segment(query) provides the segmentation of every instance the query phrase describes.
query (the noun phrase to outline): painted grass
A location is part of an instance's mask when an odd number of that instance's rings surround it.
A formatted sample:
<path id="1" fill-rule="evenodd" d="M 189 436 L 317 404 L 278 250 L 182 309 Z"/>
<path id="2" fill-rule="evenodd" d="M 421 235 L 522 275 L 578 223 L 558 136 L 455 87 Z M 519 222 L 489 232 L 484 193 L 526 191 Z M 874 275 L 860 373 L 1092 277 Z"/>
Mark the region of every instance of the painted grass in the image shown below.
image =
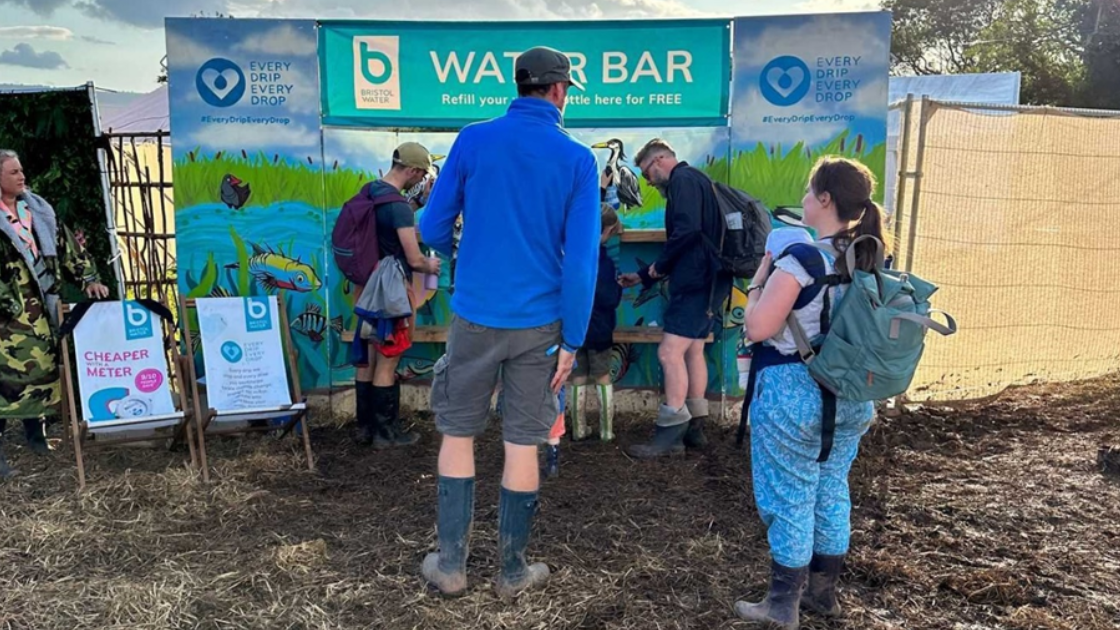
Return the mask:
<path id="1" fill-rule="evenodd" d="M 220 187 L 225 175 L 230 174 L 249 184 L 251 192 L 247 205 L 267 206 L 277 202 L 301 202 L 313 207 L 323 207 L 323 186 L 321 170 L 315 158 L 309 157 L 300 162 L 292 162 L 278 155 L 269 156 L 262 152 L 251 154 L 244 151 L 240 153 L 218 153 L 213 156 L 200 156 L 197 148 L 175 163 L 175 194 L 177 207 L 183 208 L 220 202 Z"/>
<path id="2" fill-rule="evenodd" d="M 223 177 L 229 173 L 248 183 L 252 191 L 248 203 L 255 206 L 266 206 L 278 202 L 301 202 L 317 208 L 338 208 L 358 191 L 363 184 L 376 178 L 376 174 L 359 169 L 339 168 L 337 163 L 322 168 L 312 156 L 296 163 L 262 153 L 218 154 L 212 157 L 199 155 L 197 149 L 175 164 L 175 189 L 177 205 L 182 208 L 220 202 L 220 187 Z M 807 148 L 802 142 L 790 147 L 758 144 L 752 149 L 739 150 L 729 157 L 710 157 L 695 165 L 718 181 L 727 182 L 758 197 L 769 207 L 800 205 L 809 172 L 822 155 L 836 155 L 856 159 L 868 165 L 881 183 L 875 197 L 881 202 L 886 150 L 886 144 L 869 146 L 860 135 L 853 139 L 846 130 L 828 143 L 815 148 Z M 640 180 L 643 205 L 626 211 L 627 215 L 638 216 L 663 209 L 664 201 L 655 188 Z"/>
<path id="3" fill-rule="evenodd" d="M 886 143 L 870 146 L 858 135 L 853 141 L 846 131 L 827 144 L 811 149 L 800 142 L 787 150 L 780 146 L 768 147 L 760 143 L 750 150 L 741 150 L 731 156 L 728 167 L 727 160 L 715 160 L 710 166 L 718 171 L 730 170 L 730 185 L 746 191 L 759 199 L 770 208 L 785 206 L 800 207 L 807 183 L 808 176 L 816 162 L 824 155 L 840 156 L 857 160 L 867 165 L 872 171 L 879 183 L 875 196 L 877 201 L 882 202 L 882 184 L 885 167 Z"/>
<path id="4" fill-rule="evenodd" d="M 853 140 L 849 138 L 849 132 L 845 131 L 827 144 L 809 150 L 802 142 L 788 149 L 778 145 L 768 146 L 760 143 L 752 149 L 737 150 L 730 158 L 709 156 L 704 161 L 692 164 L 717 181 L 726 182 L 758 198 L 769 208 L 784 206 L 800 207 L 809 173 L 819 158 L 826 155 L 839 156 L 858 160 L 870 167 L 879 183 L 875 198 L 881 203 L 883 174 L 885 167 L 886 143 L 870 146 L 859 135 Z M 643 205 L 624 211 L 626 216 L 638 216 L 664 209 L 665 201 L 656 189 L 639 179 Z"/>

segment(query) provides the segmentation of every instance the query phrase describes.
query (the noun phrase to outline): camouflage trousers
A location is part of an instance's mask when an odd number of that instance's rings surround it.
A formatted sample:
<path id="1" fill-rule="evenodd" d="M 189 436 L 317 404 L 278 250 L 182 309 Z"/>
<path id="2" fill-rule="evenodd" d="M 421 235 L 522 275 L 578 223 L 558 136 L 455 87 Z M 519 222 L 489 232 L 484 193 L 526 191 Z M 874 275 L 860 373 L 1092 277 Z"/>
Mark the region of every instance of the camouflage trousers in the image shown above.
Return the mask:
<path id="1" fill-rule="evenodd" d="M 43 308 L 25 308 L 21 314 L 6 320 L 0 316 L 0 418 L 10 419 L 39 418 L 57 415 L 61 395 L 57 342 Z"/>

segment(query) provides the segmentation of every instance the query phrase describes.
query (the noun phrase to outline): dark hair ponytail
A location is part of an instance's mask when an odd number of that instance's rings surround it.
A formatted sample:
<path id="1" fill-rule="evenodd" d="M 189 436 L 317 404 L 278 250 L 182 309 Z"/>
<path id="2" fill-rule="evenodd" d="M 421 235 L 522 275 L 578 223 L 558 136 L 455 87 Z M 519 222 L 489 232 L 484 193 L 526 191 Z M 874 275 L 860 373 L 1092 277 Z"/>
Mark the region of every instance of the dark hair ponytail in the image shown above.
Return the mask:
<path id="1" fill-rule="evenodd" d="M 854 160 L 825 156 L 818 161 L 810 177 L 810 186 L 816 195 L 828 193 L 836 210 L 838 219 L 845 223 L 855 223 L 852 227 L 832 236 L 834 245 L 841 252 L 845 251 L 856 238 L 866 235 L 875 237 L 888 247 L 888 238 L 884 229 L 884 215 L 881 207 L 872 200 L 875 187 L 875 177 L 866 166 Z M 863 241 L 856 245 L 856 265 L 859 270 L 872 271 L 879 263 L 878 252 L 875 242 Z M 850 274 L 842 255 L 837 260 L 837 270 L 844 274 Z"/>

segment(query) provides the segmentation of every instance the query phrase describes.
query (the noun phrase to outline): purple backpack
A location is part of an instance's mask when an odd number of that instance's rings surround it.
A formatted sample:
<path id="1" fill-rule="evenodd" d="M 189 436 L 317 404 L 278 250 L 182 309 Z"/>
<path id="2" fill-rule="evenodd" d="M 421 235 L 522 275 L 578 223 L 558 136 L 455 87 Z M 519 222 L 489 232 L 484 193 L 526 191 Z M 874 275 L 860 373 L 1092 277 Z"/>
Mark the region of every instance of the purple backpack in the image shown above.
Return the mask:
<path id="1" fill-rule="evenodd" d="M 391 192 L 372 197 L 369 192 L 372 182 L 364 185 L 358 193 L 344 204 L 332 232 L 332 247 L 337 267 L 346 278 L 356 285 L 364 286 L 380 261 L 380 254 L 377 235 L 376 208 L 387 203 L 408 201 L 398 192 Z"/>

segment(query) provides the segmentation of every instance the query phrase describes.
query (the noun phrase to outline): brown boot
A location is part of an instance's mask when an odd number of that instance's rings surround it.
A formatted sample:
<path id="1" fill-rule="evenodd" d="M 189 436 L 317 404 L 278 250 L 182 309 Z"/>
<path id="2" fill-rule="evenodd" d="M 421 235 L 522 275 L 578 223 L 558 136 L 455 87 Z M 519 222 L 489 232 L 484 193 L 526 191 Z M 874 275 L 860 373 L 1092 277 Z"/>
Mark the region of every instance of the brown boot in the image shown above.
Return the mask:
<path id="1" fill-rule="evenodd" d="M 841 611 L 837 597 L 837 584 L 844 565 L 845 555 L 826 555 L 814 554 L 810 563 L 808 585 L 801 601 L 801 608 L 828 617 L 841 617 Z"/>

